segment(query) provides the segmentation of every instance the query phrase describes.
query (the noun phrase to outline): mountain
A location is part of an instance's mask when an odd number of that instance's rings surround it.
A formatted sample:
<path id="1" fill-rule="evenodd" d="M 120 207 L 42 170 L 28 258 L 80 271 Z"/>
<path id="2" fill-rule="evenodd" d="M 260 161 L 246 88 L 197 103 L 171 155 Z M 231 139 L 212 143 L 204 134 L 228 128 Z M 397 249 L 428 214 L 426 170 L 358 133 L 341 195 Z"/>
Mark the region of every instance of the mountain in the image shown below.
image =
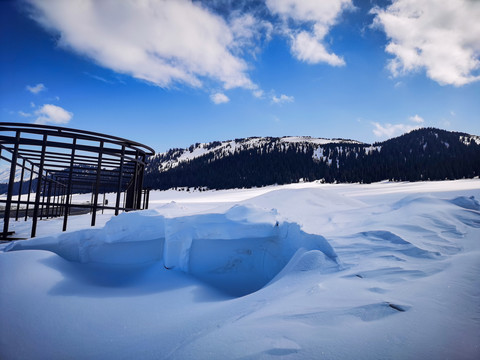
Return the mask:
<path id="1" fill-rule="evenodd" d="M 144 185 L 149 188 L 162 190 L 178 187 L 189 187 L 217 189 L 257 187 L 274 184 L 284 184 L 305 181 L 313 181 L 351 183 L 355 182 L 368 183 L 385 180 L 400 181 L 440 180 L 449 179 L 472 178 L 480 175 L 480 136 L 431 128 L 422 128 L 380 143 L 368 144 L 353 140 L 304 137 L 255 137 L 207 143 L 197 143 L 186 149 L 173 149 L 149 158 L 145 173 Z M 0 194 L 7 190 L 8 176 L 0 182 Z M 24 182 L 24 193 L 29 183 Z M 18 184 L 13 192 L 17 193 Z"/>
<path id="2" fill-rule="evenodd" d="M 188 149 L 173 149 L 150 158 L 145 175 L 145 186 L 156 189 L 166 189 L 176 187 L 190 187 L 220 189 L 260 186 L 319 180 L 325 182 L 353 182 L 368 183 L 384 180 L 405 181 L 435 180 L 469 178 L 480 176 L 480 136 L 431 128 L 422 128 L 380 143 L 368 144 L 352 140 L 303 137 L 256 137 L 191 145 Z"/>

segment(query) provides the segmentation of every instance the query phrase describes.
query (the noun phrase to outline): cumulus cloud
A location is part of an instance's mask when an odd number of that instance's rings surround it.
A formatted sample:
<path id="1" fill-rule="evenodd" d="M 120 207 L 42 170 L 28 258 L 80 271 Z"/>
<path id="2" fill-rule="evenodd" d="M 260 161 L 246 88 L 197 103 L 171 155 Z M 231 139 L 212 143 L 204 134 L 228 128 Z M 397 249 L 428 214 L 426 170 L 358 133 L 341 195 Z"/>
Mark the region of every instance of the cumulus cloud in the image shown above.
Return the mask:
<path id="1" fill-rule="evenodd" d="M 100 65 L 120 73 L 124 73 L 162 87 L 168 87 L 176 83 L 181 83 L 196 87 L 202 86 L 206 79 L 219 82 L 227 89 L 240 87 L 254 90 L 258 88 L 250 79 L 247 73 L 248 67 L 246 62 L 232 51 L 239 44 L 247 42 L 254 36 L 255 19 L 247 17 L 240 19 L 234 23 L 233 30 L 222 17 L 213 13 L 200 3 L 187 0 L 145 0 L 141 1 L 93 0 L 49 0 L 27 0 L 32 6 L 32 17 L 39 23 L 59 36 L 59 45 L 92 59 Z"/>
<path id="2" fill-rule="evenodd" d="M 66 124 L 73 118 L 73 113 L 67 111 L 61 107 L 55 105 L 49 104 L 45 104 L 39 109 L 34 112 L 37 117 L 35 121 L 36 124 Z"/>
<path id="3" fill-rule="evenodd" d="M 264 91 L 260 89 L 256 90 L 255 90 L 252 92 L 253 96 L 260 99 L 263 98 L 264 94 Z"/>
<path id="4" fill-rule="evenodd" d="M 238 11 L 234 11 L 228 23 L 234 37 L 234 49 L 241 53 L 245 50 L 249 50 L 252 55 L 254 55 L 261 50 L 260 45 L 264 41 L 268 41 L 271 39 L 271 35 L 273 31 L 273 25 L 268 21 L 260 18 L 251 13 L 242 13 Z"/>
<path id="5" fill-rule="evenodd" d="M 18 111 L 18 114 L 23 117 L 29 117 L 33 115 L 31 113 L 27 113 L 22 111 Z"/>
<path id="6" fill-rule="evenodd" d="M 302 61 L 313 64 L 324 62 L 334 66 L 341 66 L 345 65 L 345 61 L 340 57 L 333 53 L 329 53 L 321 42 L 316 36 L 312 36 L 309 32 L 303 31 L 293 37 L 293 41 L 291 49 L 296 58 Z"/>
<path id="7" fill-rule="evenodd" d="M 39 83 L 39 84 L 33 86 L 27 85 L 26 88 L 28 91 L 34 94 L 37 94 L 45 90 L 46 90 L 46 88 L 43 83 Z"/>
<path id="8" fill-rule="evenodd" d="M 271 13 L 279 16 L 283 18 L 283 32 L 291 39 L 291 52 L 298 59 L 305 62 L 315 64 L 323 62 L 335 66 L 340 66 L 345 65 L 345 61 L 337 55 L 328 51 L 324 40 L 329 31 L 338 21 L 340 16 L 345 10 L 354 8 L 351 0 L 266 0 L 267 6 Z"/>
<path id="9" fill-rule="evenodd" d="M 416 113 L 416 115 L 409 117 L 409 120 L 415 123 L 420 124 L 424 123 L 424 119 L 418 115 Z"/>
<path id="10" fill-rule="evenodd" d="M 220 93 L 218 92 L 216 93 L 215 93 L 210 96 L 211 101 L 215 103 L 216 104 L 220 104 L 229 102 L 230 100 L 224 93 Z"/>
<path id="11" fill-rule="evenodd" d="M 384 30 L 389 40 L 385 51 L 393 55 L 387 66 L 394 77 L 421 70 L 425 70 L 428 77 L 442 85 L 449 85 L 460 86 L 480 80 L 480 62 L 479 58 L 480 50 L 480 1 L 464 0 L 452 0 L 439 2 L 438 0 L 395 0 L 391 5 L 384 9 L 376 8 L 372 11 L 375 15 L 374 25 Z"/>
<path id="12" fill-rule="evenodd" d="M 377 122 L 371 122 L 374 127 L 373 131 L 374 135 L 380 138 L 390 138 L 404 133 L 409 132 L 418 128 L 418 126 L 414 126 L 406 124 L 393 124 L 387 123 L 383 125 Z"/>
<path id="13" fill-rule="evenodd" d="M 294 102 L 294 97 L 292 96 L 288 96 L 284 94 L 281 94 L 279 97 L 275 96 L 276 95 L 272 96 L 272 102 L 276 104 L 289 103 Z"/>

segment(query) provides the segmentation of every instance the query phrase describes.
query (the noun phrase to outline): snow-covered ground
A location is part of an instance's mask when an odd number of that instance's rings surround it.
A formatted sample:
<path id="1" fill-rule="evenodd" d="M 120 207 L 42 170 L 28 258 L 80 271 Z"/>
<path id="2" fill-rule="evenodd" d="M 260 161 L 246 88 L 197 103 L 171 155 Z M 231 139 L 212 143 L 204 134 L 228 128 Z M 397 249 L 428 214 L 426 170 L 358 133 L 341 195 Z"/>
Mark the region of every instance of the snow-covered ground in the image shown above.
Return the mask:
<path id="1" fill-rule="evenodd" d="M 480 359 L 480 179 L 447 182 L 381 183 L 366 185 L 305 183 L 256 189 L 197 192 L 164 191 L 151 193 L 150 210 L 112 216 L 111 212 L 99 215 L 96 228 L 89 228 L 90 216 L 70 217 L 68 233 L 61 233 L 61 219 L 39 222 L 38 238 L 0 245 L 0 359 L 274 359 Z M 13 222 L 17 235 L 29 234 L 29 222 Z"/>

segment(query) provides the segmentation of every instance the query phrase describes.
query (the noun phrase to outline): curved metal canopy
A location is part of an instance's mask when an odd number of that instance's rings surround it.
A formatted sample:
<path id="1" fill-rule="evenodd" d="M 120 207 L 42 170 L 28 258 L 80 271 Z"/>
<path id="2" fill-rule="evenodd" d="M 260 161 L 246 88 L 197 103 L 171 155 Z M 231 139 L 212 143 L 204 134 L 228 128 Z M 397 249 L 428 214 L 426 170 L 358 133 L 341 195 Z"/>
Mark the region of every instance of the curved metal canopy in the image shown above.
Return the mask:
<path id="1" fill-rule="evenodd" d="M 8 186 L 6 199 L 0 199 L 0 204 L 4 204 L 4 223 L 2 237 L 6 238 L 9 234 L 9 221 L 14 209 L 16 221 L 21 213 L 25 218 L 32 217 L 32 228 L 31 237 L 35 236 L 38 218 L 58 216 L 64 216 L 63 230 L 66 229 L 68 215 L 76 209 L 83 209 L 92 212 L 92 225 L 95 225 L 96 214 L 97 210 L 114 209 L 116 215 L 121 211 L 133 210 L 148 207 L 148 192 L 142 192 L 146 157 L 156 154 L 153 149 L 141 143 L 114 136 L 88 131 L 57 126 L 17 123 L 0 122 L 0 159 L 10 164 Z M 99 205 L 99 193 L 116 192 L 115 206 L 108 206 L 103 202 Z M 92 192 L 92 198 L 89 204 L 72 202 L 72 194 Z M 123 205 L 120 204 L 122 192 L 124 194 Z"/>

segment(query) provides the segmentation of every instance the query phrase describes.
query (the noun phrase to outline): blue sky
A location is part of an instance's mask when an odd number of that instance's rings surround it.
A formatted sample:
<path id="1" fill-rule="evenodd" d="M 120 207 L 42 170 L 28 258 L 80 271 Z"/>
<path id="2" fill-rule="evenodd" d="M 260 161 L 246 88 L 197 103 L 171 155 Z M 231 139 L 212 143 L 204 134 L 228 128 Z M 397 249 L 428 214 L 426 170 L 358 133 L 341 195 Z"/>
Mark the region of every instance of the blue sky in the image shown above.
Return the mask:
<path id="1" fill-rule="evenodd" d="M 440 1 L 436 0 L 359 1 L 341 0 L 189 1 L 185 0 L 161 1 L 26 0 L 0 2 L 0 121 L 50 124 L 106 133 L 145 143 L 160 152 L 175 147 L 186 147 L 193 143 L 256 136 L 304 135 L 329 138 L 348 138 L 370 143 L 383 140 L 421 126 L 430 126 L 480 135 L 480 2 L 467 0 Z"/>

